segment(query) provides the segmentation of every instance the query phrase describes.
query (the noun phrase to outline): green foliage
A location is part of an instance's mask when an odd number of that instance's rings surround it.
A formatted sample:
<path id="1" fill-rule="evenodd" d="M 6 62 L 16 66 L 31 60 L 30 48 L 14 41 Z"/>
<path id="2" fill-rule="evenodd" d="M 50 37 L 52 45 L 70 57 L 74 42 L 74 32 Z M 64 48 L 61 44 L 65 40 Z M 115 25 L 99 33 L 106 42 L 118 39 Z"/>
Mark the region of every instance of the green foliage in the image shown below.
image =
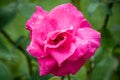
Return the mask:
<path id="1" fill-rule="evenodd" d="M 48 80 L 60 80 L 60 77 L 59 77 L 53 76 L 55 77 L 52 77 Z"/>
<path id="2" fill-rule="evenodd" d="M 109 31 L 105 29 L 106 30 L 101 30 L 101 46 L 105 48 L 113 48 L 116 44 L 115 40 L 113 39 L 113 35 L 112 37 L 110 32 L 111 31 Z"/>
<path id="3" fill-rule="evenodd" d="M 30 17 L 35 10 L 36 4 L 32 3 L 20 3 L 18 7 L 19 13 L 23 16 L 27 18 L 31 18 Z"/>
<path id="4" fill-rule="evenodd" d="M 47 80 L 51 78 L 52 76 L 53 75 L 41 76 L 39 74 L 39 70 L 37 69 L 34 74 L 31 78 L 33 80 Z"/>
<path id="5" fill-rule="evenodd" d="M 87 72 L 85 71 L 87 71 L 85 66 L 83 66 L 76 75 L 72 76 L 77 80 L 79 79 L 80 80 L 86 80 L 87 78 Z"/>
<path id="6" fill-rule="evenodd" d="M 13 0 L 8 0 L 6 1 L 2 0 L 0 4 L 0 31 L 1 29 L 2 28 L 6 25 L 14 18 L 16 13 L 17 1 Z"/>
<path id="7" fill-rule="evenodd" d="M 116 26 L 111 26 L 110 30 L 112 35 L 116 41 L 120 44 L 120 25 L 114 25 Z"/>
<path id="8" fill-rule="evenodd" d="M 110 80 L 110 78 L 112 74 L 113 71 L 117 68 L 118 64 L 118 62 L 114 57 L 110 56 L 104 59 L 99 63 L 98 64 L 93 71 L 91 75 L 91 79 L 89 80 Z"/>
<path id="9" fill-rule="evenodd" d="M 12 80 L 10 71 L 9 70 L 5 64 L 0 61 L 0 79 L 3 80 Z"/>
<path id="10" fill-rule="evenodd" d="M 100 3 L 99 2 L 95 2 L 93 3 L 92 3 L 89 5 L 87 10 L 90 17 L 94 12 L 95 12 Z"/>
<path id="11" fill-rule="evenodd" d="M 47 11 L 49 11 L 57 5 L 70 2 L 75 5 L 78 9 L 82 11 L 84 15 L 89 21 L 93 27 L 95 29 L 101 32 L 101 45 L 99 49 L 98 49 L 93 57 L 85 63 L 76 75 L 71 75 L 71 80 L 120 80 L 120 29 L 120 4 L 120 0 L 5 0 L 1 0 L 0 3 L 0 80 L 60 80 L 60 77 L 52 76 L 54 75 L 43 76 L 39 76 L 38 64 L 36 60 L 27 53 L 25 49 L 29 42 L 28 30 L 27 32 L 25 29 L 25 24 L 28 18 L 30 18 L 32 14 L 35 10 L 35 6 L 40 6 Z M 68 79 L 67 76 L 63 79 L 66 80 Z M 103 26 L 106 24 L 105 29 Z M 108 20 L 106 20 L 106 17 L 108 17 Z M 112 4 L 111 8 L 110 4 Z"/>
<path id="12" fill-rule="evenodd" d="M 42 8 L 48 11 L 49 11 L 56 6 L 61 4 L 70 2 L 70 0 L 49 0 L 51 1 L 47 0 L 38 0 L 40 1 L 39 4 L 41 7 L 42 5 Z"/>

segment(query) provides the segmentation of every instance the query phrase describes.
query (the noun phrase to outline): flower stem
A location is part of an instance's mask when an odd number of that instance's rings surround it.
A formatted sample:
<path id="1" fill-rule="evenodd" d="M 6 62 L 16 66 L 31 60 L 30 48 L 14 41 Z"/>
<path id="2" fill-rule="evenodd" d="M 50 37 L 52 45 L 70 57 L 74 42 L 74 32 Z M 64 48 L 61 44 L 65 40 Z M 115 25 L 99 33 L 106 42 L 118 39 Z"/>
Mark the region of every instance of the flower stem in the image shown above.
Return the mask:
<path id="1" fill-rule="evenodd" d="M 68 80 L 71 80 L 70 75 L 68 75 Z"/>
<path id="2" fill-rule="evenodd" d="M 101 27 L 104 29 L 106 29 L 108 23 L 109 17 L 110 19 L 110 14 L 106 14 L 106 15 L 103 26 Z M 110 10 L 112 9 L 113 5 L 113 3 L 109 3 L 108 6 Z"/>
<path id="3" fill-rule="evenodd" d="M 61 80 L 64 80 L 64 76 L 63 77 L 62 75 Z"/>
<path id="4" fill-rule="evenodd" d="M 29 72 L 32 77 L 32 65 L 30 57 L 27 55 L 25 50 L 19 45 L 18 44 L 17 49 L 20 50 L 23 54 L 23 56 L 24 54 L 28 63 L 29 71 Z M 16 45 L 16 44 L 7 33 L 3 30 L 0 31 L 3 35 L 13 46 Z"/>

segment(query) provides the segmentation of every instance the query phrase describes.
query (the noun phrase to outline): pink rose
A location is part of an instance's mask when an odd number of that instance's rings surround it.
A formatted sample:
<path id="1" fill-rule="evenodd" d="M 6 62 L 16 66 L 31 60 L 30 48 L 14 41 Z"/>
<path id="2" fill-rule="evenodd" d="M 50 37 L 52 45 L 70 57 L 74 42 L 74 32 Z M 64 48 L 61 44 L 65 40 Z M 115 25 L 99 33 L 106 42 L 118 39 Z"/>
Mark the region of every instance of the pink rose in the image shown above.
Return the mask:
<path id="1" fill-rule="evenodd" d="M 81 67 L 87 59 L 94 55 L 94 54 L 96 50 L 100 45 L 100 33 L 92 28 L 88 21 L 84 18 L 83 14 L 78 10 L 72 4 L 68 3 L 69 4 L 63 4 L 56 7 L 52 10 L 49 12 L 44 11 L 41 7 L 37 6 L 36 9 L 36 11 L 32 16 L 27 22 L 26 25 L 26 29 L 30 31 L 30 37 L 31 41 L 29 46 L 27 48 L 27 52 L 28 50 L 29 54 L 37 58 L 40 69 L 40 74 L 41 76 L 50 74 L 51 73 L 57 76 L 64 76 L 70 74 L 75 74 Z"/>

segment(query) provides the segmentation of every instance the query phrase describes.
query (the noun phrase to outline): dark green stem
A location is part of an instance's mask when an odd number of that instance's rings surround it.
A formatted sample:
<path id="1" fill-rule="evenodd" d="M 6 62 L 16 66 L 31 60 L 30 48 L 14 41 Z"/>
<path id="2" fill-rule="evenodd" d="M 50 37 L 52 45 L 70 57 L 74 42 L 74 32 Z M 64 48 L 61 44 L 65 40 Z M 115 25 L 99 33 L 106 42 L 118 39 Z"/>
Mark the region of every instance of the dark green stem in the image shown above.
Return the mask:
<path id="1" fill-rule="evenodd" d="M 68 75 L 68 80 L 71 80 L 70 75 Z"/>
<path id="2" fill-rule="evenodd" d="M 61 80 L 64 80 L 64 76 L 63 77 L 62 75 Z"/>
<path id="3" fill-rule="evenodd" d="M 87 80 L 90 80 L 91 73 L 93 69 L 92 66 L 92 60 L 90 58 L 88 61 L 87 74 Z"/>
<path id="4" fill-rule="evenodd" d="M 103 26 L 103 27 L 101 28 L 106 29 L 110 15 L 111 14 L 106 14 L 106 15 Z M 108 6 L 109 9 L 111 10 L 113 6 L 113 3 L 109 3 Z"/>
<path id="5" fill-rule="evenodd" d="M 27 60 L 29 68 L 29 72 L 31 76 L 32 74 L 32 65 L 31 60 L 26 53 L 26 49 L 25 51 L 19 44 L 17 47 L 17 49 L 18 49 L 24 54 Z M 4 36 L 12 45 L 16 45 L 16 44 L 10 37 L 4 30 L 2 30 L 0 31 Z"/>

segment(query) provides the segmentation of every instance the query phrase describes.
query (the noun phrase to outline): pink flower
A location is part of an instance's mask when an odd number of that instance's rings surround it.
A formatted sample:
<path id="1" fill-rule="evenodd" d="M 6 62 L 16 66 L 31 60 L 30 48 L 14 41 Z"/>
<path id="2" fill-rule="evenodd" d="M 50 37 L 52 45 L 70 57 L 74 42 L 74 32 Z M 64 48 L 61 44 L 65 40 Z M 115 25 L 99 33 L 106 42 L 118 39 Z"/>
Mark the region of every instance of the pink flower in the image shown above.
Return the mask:
<path id="1" fill-rule="evenodd" d="M 70 74 L 75 74 L 81 67 L 87 59 L 94 55 L 94 54 L 96 50 L 100 45 L 100 33 L 92 28 L 88 21 L 84 18 L 83 14 L 75 8 L 72 4 L 68 3 L 69 4 L 63 4 L 56 7 L 52 10 L 49 12 L 44 11 L 41 7 L 37 6 L 36 9 L 36 11 L 32 16 L 27 22 L 26 25 L 26 29 L 30 31 L 30 37 L 31 41 L 29 46 L 27 48 L 27 52 L 28 50 L 29 54 L 37 58 L 40 69 L 40 74 L 41 76 L 50 74 L 51 73 L 57 76 L 64 76 Z"/>

